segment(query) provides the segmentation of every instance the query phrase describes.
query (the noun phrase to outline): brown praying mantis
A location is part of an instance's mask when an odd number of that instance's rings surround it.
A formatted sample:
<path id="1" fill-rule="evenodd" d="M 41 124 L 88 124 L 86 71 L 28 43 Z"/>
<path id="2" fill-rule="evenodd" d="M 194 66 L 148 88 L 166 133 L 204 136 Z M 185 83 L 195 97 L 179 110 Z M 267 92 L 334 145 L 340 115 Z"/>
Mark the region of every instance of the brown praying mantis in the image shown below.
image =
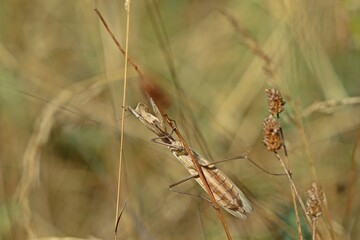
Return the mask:
<path id="1" fill-rule="evenodd" d="M 249 200 L 236 184 L 231 180 L 220 170 L 212 163 L 207 160 L 195 151 L 190 149 L 191 153 L 196 159 L 200 165 L 207 182 L 217 203 L 225 210 L 234 216 L 242 219 L 246 219 L 247 214 L 252 212 L 253 209 Z M 190 174 L 189 177 L 173 185 L 169 186 L 169 189 L 174 186 L 187 180 L 194 178 L 203 189 L 207 192 L 207 189 L 199 177 L 199 175 L 193 163 L 190 155 L 186 150 L 183 143 L 179 140 L 176 140 L 171 134 L 167 132 L 163 116 L 152 98 L 148 97 L 153 110 L 153 114 L 149 112 L 148 107 L 143 103 L 139 103 L 135 109 L 128 107 L 126 108 L 136 117 L 150 130 L 156 134 L 161 141 L 160 143 L 167 146 L 172 153 L 184 166 Z"/>

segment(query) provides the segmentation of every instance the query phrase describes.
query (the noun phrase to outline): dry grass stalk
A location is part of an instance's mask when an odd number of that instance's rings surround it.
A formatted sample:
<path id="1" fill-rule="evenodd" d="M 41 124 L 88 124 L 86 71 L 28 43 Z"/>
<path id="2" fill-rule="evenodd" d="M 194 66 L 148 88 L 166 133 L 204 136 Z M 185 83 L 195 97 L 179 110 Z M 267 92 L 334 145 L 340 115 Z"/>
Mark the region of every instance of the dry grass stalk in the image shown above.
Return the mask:
<path id="1" fill-rule="evenodd" d="M 297 227 L 299 239 L 303 239 L 301 227 L 300 223 L 300 219 L 297 206 L 296 195 L 304 211 L 306 209 L 299 195 L 295 185 L 292 179 L 291 172 L 289 166 L 286 166 L 284 162 L 278 152 L 283 146 L 286 158 L 288 159 L 286 148 L 284 141 L 283 134 L 280 124 L 279 115 L 284 109 L 285 102 L 280 94 L 279 90 L 275 89 L 266 89 L 265 91 L 267 95 L 268 107 L 271 116 L 266 117 L 263 124 L 263 142 L 268 150 L 275 153 L 276 157 L 280 162 L 289 180 L 292 197 L 293 204 L 296 217 Z"/>
<path id="2" fill-rule="evenodd" d="M 240 25 L 234 16 L 223 10 L 219 12 L 224 15 L 232 25 L 236 32 L 240 35 L 245 46 L 249 48 L 256 56 L 263 60 L 264 64 L 263 70 L 270 80 L 273 84 L 276 79 L 275 71 L 273 70 L 271 58 L 269 56 L 259 45 L 256 39 L 251 35 L 249 31 L 248 31 Z"/>
<path id="3" fill-rule="evenodd" d="M 254 54 L 256 56 L 264 62 L 263 70 L 267 77 L 267 80 L 270 85 L 276 86 L 278 81 L 276 72 L 273 67 L 273 63 L 268 53 L 261 47 L 256 38 L 251 35 L 250 32 L 239 24 L 236 18 L 227 12 L 221 10 L 221 12 L 229 21 L 232 25 L 235 30 L 241 37 L 243 42 Z M 270 89 L 265 89 L 267 95 L 268 103 L 268 108 L 270 113 L 274 118 L 278 118 L 279 115 L 284 109 L 285 102 L 282 97 L 279 90 L 274 88 Z M 269 132 L 264 132 L 264 138 L 266 146 L 270 147 L 269 151 L 278 150 L 283 146 L 286 158 L 287 168 L 291 168 L 290 167 L 287 155 L 287 149 L 284 143 L 284 135 L 280 126 L 280 132 L 281 140 L 277 139 L 280 136 L 274 132 L 270 136 Z M 270 146 L 272 142 L 279 145 Z M 291 99 L 289 96 L 285 95 L 286 99 Z M 265 120 L 263 124 L 269 124 L 265 122 L 270 120 Z M 293 120 L 293 116 L 289 116 L 291 120 Z M 297 200 L 301 201 L 300 195 Z M 280 142 L 283 144 L 280 147 Z M 291 193 L 294 195 L 294 192 Z M 279 149 L 275 149 L 278 147 Z"/>
<path id="4" fill-rule="evenodd" d="M 117 238 L 117 230 L 118 222 L 120 218 L 120 212 L 119 214 L 120 208 L 119 209 L 120 202 L 121 186 L 122 172 L 123 152 L 124 140 L 125 118 L 125 114 L 126 98 L 127 80 L 128 60 L 127 62 L 128 56 L 129 37 L 130 25 L 130 0 L 126 0 L 125 2 L 126 20 L 126 27 L 125 48 L 124 75 L 123 88 L 122 107 L 121 115 L 120 138 L 119 158 L 118 173 L 117 191 L 116 206 L 115 220 L 114 229 L 114 239 L 116 240 Z"/>
<path id="5" fill-rule="evenodd" d="M 119 209 L 121 188 L 121 179 L 123 151 L 124 135 L 125 121 L 124 123 L 125 115 L 126 96 L 127 76 L 128 63 L 130 63 L 137 73 L 142 81 L 141 82 L 141 89 L 145 92 L 147 96 L 153 97 L 160 100 L 162 109 L 166 108 L 169 104 L 169 100 L 163 92 L 160 87 L 156 86 L 153 82 L 149 81 L 141 71 L 139 67 L 137 66 L 133 60 L 129 58 L 128 53 L 129 38 L 130 10 L 131 0 L 125 0 L 126 20 L 126 33 L 125 50 L 121 45 L 111 30 L 107 23 L 98 9 L 95 9 L 95 11 L 106 30 L 120 51 L 124 54 L 125 60 L 124 73 L 123 96 L 122 102 L 121 127 L 119 159 L 117 191 L 116 215 L 115 218 L 115 228 L 114 239 L 117 240 L 117 225 L 120 217 L 119 213 Z"/>
<path id="6" fill-rule="evenodd" d="M 281 127 L 278 127 L 276 122 L 272 118 L 279 118 L 279 114 L 283 111 L 284 102 L 282 97 L 277 89 L 267 89 L 266 92 L 268 100 L 268 108 L 270 113 L 269 117 L 265 119 L 263 126 L 264 143 L 268 150 L 274 152 L 284 168 L 290 182 L 293 201 L 297 222 L 299 237 L 302 239 L 301 227 L 295 198 L 296 196 L 305 213 L 305 206 L 296 188 L 291 176 L 286 146 L 284 143 L 284 138 Z M 272 65 L 271 59 L 268 55 L 259 45 L 254 37 L 246 29 L 242 27 L 232 15 L 224 11 L 220 11 L 230 22 L 235 30 L 242 38 L 243 43 L 258 57 L 263 60 L 265 64 L 263 69 L 269 80 L 270 84 L 274 84 L 276 80 L 276 75 Z M 284 149 L 287 165 L 287 167 L 278 153 L 277 152 L 282 146 Z M 290 99 L 287 95 L 286 97 Z"/>
<path id="7" fill-rule="evenodd" d="M 29 198 L 32 191 L 40 181 L 41 159 L 41 155 L 42 147 L 47 143 L 53 126 L 56 120 L 56 114 L 62 110 L 71 100 L 80 104 L 84 104 L 103 91 L 104 87 L 104 83 L 97 81 L 87 81 L 75 84 L 68 88 L 63 90 L 52 100 L 45 106 L 35 124 L 34 131 L 29 140 L 22 159 L 22 168 L 21 179 L 16 191 L 16 197 L 22 210 L 22 217 L 23 225 L 27 233 L 29 238 L 36 238 L 36 233 L 31 224 L 32 219 Z"/>
<path id="8" fill-rule="evenodd" d="M 119 159 L 118 174 L 116 206 L 114 234 L 114 239 L 117 239 L 117 227 L 120 216 L 119 210 L 121 187 L 121 178 L 122 172 L 123 152 L 124 138 L 125 118 L 125 113 L 126 97 L 127 77 L 128 63 L 130 63 L 135 69 L 143 81 L 146 82 L 146 79 L 137 66 L 128 56 L 129 37 L 130 25 L 130 10 L 131 2 L 130 0 L 126 0 L 124 4 L 125 9 L 126 13 L 126 26 L 125 49 L 123 49 L 119 42 L 114 35 L 103 17 L 98 9 L 95 9 L 95 11 L 105 28 L 109 34 L 120 51 L 124 54 L 125 58 L 124 65 L 124 74 L 122 106 L 121 116 L 120 133 L 120 138 Z"/>
<path id="9" fill-rule="evenodd" d="M 22 170 L 21 179 L 17 189 L 16 195 L 22 210 L 22 221 L 29 238 L 36 238 L 36 233 L 31 222 L 31 212 L 29 200 L 29 196 L 33 188 L 39 183 L 40 171 L 40 161 L 42 148 L 47 142 L 53 125 L 55 120 L 55 115 L 59 108 L 72 97 L 72 93 L 66 90 L 64 90 L 46 106 L 35 123 L 35 130 L 31 136 L 23 156 L 22 163 Z"/>
<path id="10" fill-rule="evenodd" d="M 170 104 L 170 101 L 164 90 L 147 76 L 142 72 L 137 64 L 128 56 L 126 58 L 128 63 L 132 66 L 140 78 L 140 87 L 141 89 L 145 94 L 146 95 L 150 96 L 157 101 L 159 107 L 163 110 L 167 108 Z M 125 56 L 125 50 L 118 41 L 105 20 L 98 9 L 95 9 L 95 11 L 103 25 L 106 30 L 117 47 L 124 56 Z"/>
<path id="11" fill-rule="evenodd" d="M 316 112 L 327 114 L 332 114 L 335 110 L 336 107 L 338 107 L 346 105 L 359 105 L 360 103 L 360 97 L 350 97 L 348 98 L 344 98 L 340 100 L 331 100 L 319 102 L 313 104 L 306 108 L 303 112 L 303 117 L 307 117 L 312 114 Z"/>
<path id="12" fill-rule="evenodd" d="M 186 151 L 187 155 L 189 155 L 200 179 L 201 179 L 201 184 L 200 184 L 206 191 L 210 197 L 212 203 L 218 215 L 218 216 L 222 223 L 224 229 L 228 239 L 229 240 L 233 239 L 228 228 L 218 204 L 215 198 L 213 191 L 210 186 L 208 181 L 198 161 L 199 161 L 197 157 L 196 159 L 193 153 L 193 152 L 189 147 L 185 140 L 182 136 L 172 120 L 166 115 L 164 115 L 165 118 L 170 126 L 172 126 L 173 131 L 176 133 Z M 246 211 L 242 208 L 238 208 L 243 213 L 241 214 L 246 214 Z M 228 189 L 231 190 L 232 188 Z M 220 185 L 219 183 L 218 186 Z"/>

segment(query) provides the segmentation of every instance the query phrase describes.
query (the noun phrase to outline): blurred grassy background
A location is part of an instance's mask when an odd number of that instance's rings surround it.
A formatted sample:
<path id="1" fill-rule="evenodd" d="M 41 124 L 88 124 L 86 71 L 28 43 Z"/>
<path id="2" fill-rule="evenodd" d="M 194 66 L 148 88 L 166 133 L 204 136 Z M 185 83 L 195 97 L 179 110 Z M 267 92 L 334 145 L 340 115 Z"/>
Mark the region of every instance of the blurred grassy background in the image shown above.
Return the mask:
<path id="1" fill-rule="evenodd" d="M 330 112 L 306 114 L 306 108 L 320 101 L 343 100 L 360 95 L 360 3 L 354 0 L 336 1 L 145 1 L 132 2 L 130 40 L 130 56 L 159 89 L 159 96 L 167 96 L 169 106 L 165 110 L 176 121 L 192 147 L 208 158 L 214 160 L 247 153 L 270 172 L 282 172 L 281 168 L 274 156 L 265 149 L 262 143 L 262 122 L 267 113 L 264 89 L 270 87 L 268 75 L 263 71 L 264 62 L 244 44 L 244 39 L 218 10 L 224 10 L 236 18 L 239 25 L 250 32 L 257 40 L 260 47 L 269 55 L 277 79 L 272 83 L 285 95 L 287 115 L 282 121 L 294 179 L 303 198 L 314 179 L 310 163 L 314 160 L 318 182 L 325 190 L 329 213 L 318 223 L 323 239 L 330 239 L 329 228 L 324 219 L 332 223 L 335 239 L 356 239 L 360 237 L 359 222 L 360 211 L 358 170 L 359 160 L 359 104 L 341 104 Z M 124 43 L 125 15 L 122 1 L 3 0 L 0 9 L 0 154 L 0 239 L 24 239 L 29 237 L 47 239 L 66 237 L 111 239 L 114 229 L 116 190 L 123 69 L 123 57 L 101 25 L 93 9 L 98 8 L 120 41 Z M 126 119 L 124 164 L 122 180 L 121 204 L 128 201 L 117 231 L 120 239 L 224 239 L 225 235 L 212 207 L 205 201 L 167 191 L 167 186 L 186 176 L 187 172 L 171 155 L 165 147 L 149 142 L 154 136 L 135 118 L 129 115 Z M 255 205 L 255 210 L 245 222 L 226 215 L 226 220 L 235 239 L 295 239 L 297 235 L 293 223 L 294 219 L 288 182 L 284 177 L 271 177 L 244 160 L 220 164 L 220 168 L 242 187 Z M 128 105 L 135 107 L 138 101 L 147 101 L 141 91 L 142 83 L 134 70 L 129 68 Z M 201 194 L 201 190 L 194 183 L 188 182 L 178 188 L 184 191 Z M 176 74 L 170 73 L 172 64 Z M 175 79 L 181 88 L 174 86 Z"/>

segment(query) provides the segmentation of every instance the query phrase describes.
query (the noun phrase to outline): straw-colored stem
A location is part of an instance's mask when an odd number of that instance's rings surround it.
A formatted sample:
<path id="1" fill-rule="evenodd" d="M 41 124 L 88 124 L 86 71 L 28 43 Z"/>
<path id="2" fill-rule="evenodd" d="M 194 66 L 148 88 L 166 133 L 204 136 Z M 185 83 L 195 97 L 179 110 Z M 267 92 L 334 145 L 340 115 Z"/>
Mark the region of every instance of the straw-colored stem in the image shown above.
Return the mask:
<path id="1" fill-rule="evenodd" d="M 296 217 L 297 228 L 300 240 L 301 239 L 303 239 L 302 233 L 300 219 L 297 204 L 296 200 L 295 191 L 294 187 L 291 184 L 291 189 L 292 199 L 294 207 L 294 209 Z M 283 147 L 285 155 L 286 165 L 287 163 L 287 168 L 290 172 L 290 162 L 288 156 L 286 145 L 284 143 Z M 281 137 L 283 140 L 283 142 L 285 142 L 284 137 L 284 135 L 281 127 L 280 130 Z M 291 175 L 289 173 L 290 178 L 292 179 Z M 285 171 L 287 172 L 289 171 Z M 285 167 L 285 164 L 284 165 Z"/>
<path id="2" fill-rule="evenodd" d="M 125 120 L 125 115 L 126 97 L 127 76 L 128 62 L 128 50 L 129 40 L 130 18 L 130 2 L 127 6 L 126 11 L 126 30 L 125 51 L 124 76 L 123 87 L 122 109 L 121 116 L 121 122 L 120 143 L 119 159 L 118 174 L 117 192 L 116 207 L 115 225 L 115 229 L 116 229 L 118 221 L 119 211 L 120 197 L 121 189 L 121 178 L 123 155 L 124 138 Z M 115 231 L 114 238 L 115 240 L 117 239 L 117 235 Z"/>
<path id="3" fill-rule="evenodd" d="M 306 211 L 305 204 L 303 202 L 298 192 L 296 187 L 290 174 L 290 172 L 286 167 L 283 160 L 282 159 L 278 153 L 275 154 L 284 169 L 287 176 L 291 185 L 294 189 L 295 195 L 296 195 L 301 206 L 304 211 L 305 213 Z"/>
<path id="4" fill-rule="evenodd" d="M 299 239 L 303 239 L 300 222 L 296 200 L 295 196 L 296 197 L 297 196 L 299 202 L 305 213 L 305 206 L 302 200 L 299 195 L 295 185 L 290 174 L 290 172 L 286 166 L 284 162 L 278 153 L 275 153 L 276 156 L 280 162 L 289 180 L 292 196 L 294 208 L 296 216 L 297 227 L 298 229 Z"/>
<path id="5" fill-rule="evenodd" d="M 117 47 L 122 53 L 122 54 L 126 55 L 127 62 L 130 63 L 135 70 L 139 75 L 140 79 L 143 81 L 147 81 L 144 75 L 140 70 L 139 68 L 135 63 L 128 55 L 129 54 L 125 54 L 126 51 L 125 50 L 118 41 L 108 25 L 98 9 L 95 9 L 95 11 L 106 30 L 114 42 Z M 130 11 L 130 8 L 129 9 Z"/>
<path id="6" fill-rule="evenodd" d="M 312 220 L 312 240 L 316 240 L 316 220 L 314 217 Z"/>
<path id="7" fill-rule="evenodd" d="M 294 207 L 294 209 L 296 217 L 297 228 L 299 236 L 299 239 L 303 239 L 301 226 L 300 219 L 299 215 L 298 210 L 294 188 L 291 186 L 292 199 Z"/>

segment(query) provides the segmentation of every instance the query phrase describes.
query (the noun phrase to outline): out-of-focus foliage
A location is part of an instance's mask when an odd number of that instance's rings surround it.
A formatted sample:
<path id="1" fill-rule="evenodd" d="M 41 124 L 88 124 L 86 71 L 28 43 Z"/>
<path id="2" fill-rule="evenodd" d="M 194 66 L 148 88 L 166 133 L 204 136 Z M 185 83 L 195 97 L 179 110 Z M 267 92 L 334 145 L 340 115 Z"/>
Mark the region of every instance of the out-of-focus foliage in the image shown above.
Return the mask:
<path id="1" fill-rule="evenodd" d="M 317 224 L 324 239 L 330 239 L 330 231 L 338 239 L 359 237 L 359 182 L 358 178 L 359 146 L 360 86 L 360 4 L 356 1 L 159 1 L 132 1 L 131 13 L 129 55 L 156 88 L 158 96 L 166 96 L 170 104 L 165 110 L 177 123 L 192 148 L 213 161 L 246 153 L 270 172 L 282 173 L 282 168 L 274 156 L 262 144 L 262 123 L 267 114 L 265 88 L 274 87 L 279 89 L 287 103 L 281 121 L 294 179 L 303 200 L 312 181 L 318 181 L 326 193 L 326 211 Z M 71 237 L 85 239 L 111 239 L 114 232 L 116 189 L 118 175 L 119 143 L 124 58 L 98 20 L 93 8 L 98 8 L 121 43 L 125 41 L 125 12 L 121 1 L 3 0 L 0 9 L 0 239 L 25 239 L 30 236 L 43 239 Z M 125 144 L 120 205 L 128 202 L 119 223 L 118 239 L 224 239 L 225 235 L 216 214 L 209 203 L 198 198 L 167 191 L 169 185 L 187 176 L 187 172 L 164 146 L 149 141 L 155 137 L 136 119 L 127 113 L 125 125 Z M 219 165 L 244 191 L 254 204 L 255 209 L 245 222 L 224 214 L 234 239 L 273 239 L 281 235 L 291 239 L 297 238 L 289 185 L 287 178 L 269 176 L 248 162 L 243 160 L 223 163 Z M 142 90 L 147 88 L 130 65 L 127 98 L 127 104 L 135 107 L 138 101 L 147 102 Z M 194 182 L 190 181 L 176 188 L 181 191 L 205 195 Z M 307 111 L 312 104 L 333 100 L 338 102 L 325 109 L 317 108 L 312 112 Z M 248 35 L 239 32 L 221 12 L 229 14 Z M 268 65 L 253 50 L 260 49 L 270 58 Z M 263 69 L 271 64 L 273 79 Z M 257 46 L 247 44 L 251 36 L 257 42 Z M 304 223 L 304 234 L 310 230 Z"/>

